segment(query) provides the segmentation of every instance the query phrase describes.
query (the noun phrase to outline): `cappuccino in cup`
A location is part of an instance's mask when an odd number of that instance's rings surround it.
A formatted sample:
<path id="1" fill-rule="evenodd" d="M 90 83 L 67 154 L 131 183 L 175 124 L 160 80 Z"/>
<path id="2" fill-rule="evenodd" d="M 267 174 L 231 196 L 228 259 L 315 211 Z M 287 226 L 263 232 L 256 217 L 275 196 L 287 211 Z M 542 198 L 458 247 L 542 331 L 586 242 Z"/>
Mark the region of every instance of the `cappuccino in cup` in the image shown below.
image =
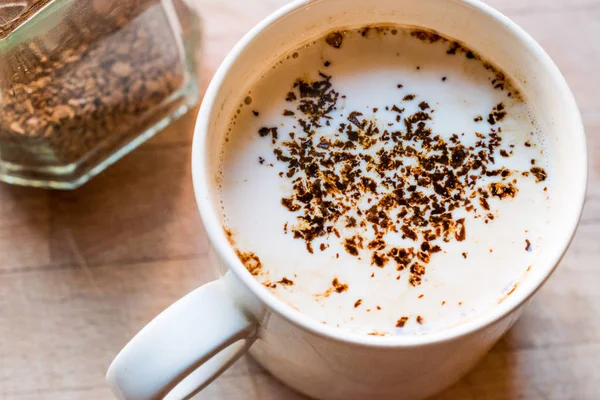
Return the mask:
<path id="1" fill-rule="evenodd" d="M 218 181 L 224 230 L 249 272 L 282 302 L 325 324 L 362 335 L 422 335 L 455 326 L 491 309 L 508 297 L 527 276 L 543 248 L 551 198 L 553 152 L 533 111 L 509 75 L 461 43 L 432 31 L 409 27 L 385 25 L 332 32 L 293 51 L 269 67 L 242 98 L 232 119 L 222 152 Z"/>

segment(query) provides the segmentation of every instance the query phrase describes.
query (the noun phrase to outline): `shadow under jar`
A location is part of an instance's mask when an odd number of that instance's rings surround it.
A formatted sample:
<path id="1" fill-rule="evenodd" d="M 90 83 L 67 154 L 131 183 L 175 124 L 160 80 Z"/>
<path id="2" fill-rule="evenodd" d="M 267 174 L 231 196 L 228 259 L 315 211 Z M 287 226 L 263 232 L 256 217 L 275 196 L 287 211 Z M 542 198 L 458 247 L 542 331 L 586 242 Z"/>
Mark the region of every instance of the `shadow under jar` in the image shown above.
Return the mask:
<path id="1" fill-rule="evenodd" d="M 199 23 L 197 17 L 181 2 L 169 0 L 29 0 L 0 5 L 0 180 L 13 184 L 62 189 L 76 188 L 146 140 L 173 120 L 184 114 L 198 99 L 194 54 L 199 38 Z"/>

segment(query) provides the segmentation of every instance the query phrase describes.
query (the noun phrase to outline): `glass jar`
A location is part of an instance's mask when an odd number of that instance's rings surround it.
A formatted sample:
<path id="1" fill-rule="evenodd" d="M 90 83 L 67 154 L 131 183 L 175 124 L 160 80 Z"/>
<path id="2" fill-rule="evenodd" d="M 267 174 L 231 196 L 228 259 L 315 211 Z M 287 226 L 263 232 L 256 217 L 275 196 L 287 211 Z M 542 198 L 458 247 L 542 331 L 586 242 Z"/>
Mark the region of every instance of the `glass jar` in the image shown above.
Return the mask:
<path id="1" fill-rule="evenodd" d="M 197 17 L 183 3 L 170 0 L 26 0 L 0 4 L 0 181 L 29 186 L 65 189 L 76 188 L 152 136 L 171 121 L 184 114 L 198 99 L 193 49 L 198 45 L 199 25 Z"/>

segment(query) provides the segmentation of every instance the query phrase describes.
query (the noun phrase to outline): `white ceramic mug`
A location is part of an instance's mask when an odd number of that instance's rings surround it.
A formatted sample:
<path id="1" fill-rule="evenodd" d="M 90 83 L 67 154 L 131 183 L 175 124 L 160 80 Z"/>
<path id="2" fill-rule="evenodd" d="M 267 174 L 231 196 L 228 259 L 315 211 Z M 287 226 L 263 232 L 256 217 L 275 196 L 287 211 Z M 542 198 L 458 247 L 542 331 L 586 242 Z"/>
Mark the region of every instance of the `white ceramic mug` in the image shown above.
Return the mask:
<path id="1" fill-rule="evenodd" d="M 207 91 L 198 117 L 193 146 L 193 178 L 197 202 L 212 245 L 211 254 L 221 273 L 220 278 L 197 289 L 160 314 L 132 339 L 112 363 L 107 376 L 111 389 L 120 399 L 186 398 L 205 387 L 241 355 L 248 352 L 266 369 L 283 382 L 300 392 L 319 399 L 415 399 L 429 396 L 451 385 L 467 372 L 515 322 L 523 306 L 555 269 L 572 238 L 583 207 L 587 176 L 587 162 L 584 133 L 578 109 L 566 82 L 553 62 L 534 40 L 506 17 L 482 3 L 471 0 L 300 0 L 283 7 L 256 26 L 237 44 L 217 71 Z M 283 54 L 334 29 L 358 27 L 377 23 L 395 23 L 430 28 L 463 42 L 502 68 L 516 81 L 544 127 L 547 139 L 556 150 L 552 203 L 553 210 L 544 251 L 528 276 L 507 299 L 479 317 L 440 332 L 423 335 L 391 337 L 362 336 L 341 331 L 307 317 L 280 301 L 250 275 L 231 247 L 223 230 L 216 190 L 218 165 L 224 134 L 248 84 Z"/>

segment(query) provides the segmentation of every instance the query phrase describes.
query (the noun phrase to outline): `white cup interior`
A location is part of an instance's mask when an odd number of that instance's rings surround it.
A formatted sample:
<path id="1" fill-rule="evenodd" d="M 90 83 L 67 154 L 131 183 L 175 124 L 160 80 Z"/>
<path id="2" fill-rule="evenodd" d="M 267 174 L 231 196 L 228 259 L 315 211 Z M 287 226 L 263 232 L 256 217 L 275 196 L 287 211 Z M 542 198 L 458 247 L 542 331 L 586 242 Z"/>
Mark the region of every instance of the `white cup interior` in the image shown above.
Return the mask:
<path id="1" fill-rule="evenodd" d="M 284 313 L 292 320 L 311 329 L 339 336 L 343 334 L 321 324 L 314 323 L 274 298 L 246 272 L 230 247 L 222 230 L 216 189 L 219 164 L 223 142 L 231 120 L 252 82 L 283 55 L 298 47 L 337 29 L 360 27 L 373 24 L 401 24 L 431 29 L 462 42 L 499 67 L 513 79 L 534 111 L 549 145 L 553 147 L 556 155 L 552 169 L 553 174 L 551 203 L 552 211 L 544 250 L 528 276 L 513 295 L 487 313 L 469 322 L 441 332 L 439 337 L 469 332 L 504 315 L 527 299 L 543 282 L 558 263 L 574 232 L 582 209 L 587 177 L 587 164 L 584 135 L 580 116 L 572 95 L 560 72 L 544 51 L 522 30 L 504 16 L 479 2 L 466 0 L 317 0 L 295 2 L 285 7 L 265 20 L 245 36 L 224 62 L 209 87 L 198 119 L 194 142 L 193 163 L 196 194 L 205 225 L 218 252 L 232 269 L 270 306 Z M 376 338 L 401 342 L 408 338 Z"/>

